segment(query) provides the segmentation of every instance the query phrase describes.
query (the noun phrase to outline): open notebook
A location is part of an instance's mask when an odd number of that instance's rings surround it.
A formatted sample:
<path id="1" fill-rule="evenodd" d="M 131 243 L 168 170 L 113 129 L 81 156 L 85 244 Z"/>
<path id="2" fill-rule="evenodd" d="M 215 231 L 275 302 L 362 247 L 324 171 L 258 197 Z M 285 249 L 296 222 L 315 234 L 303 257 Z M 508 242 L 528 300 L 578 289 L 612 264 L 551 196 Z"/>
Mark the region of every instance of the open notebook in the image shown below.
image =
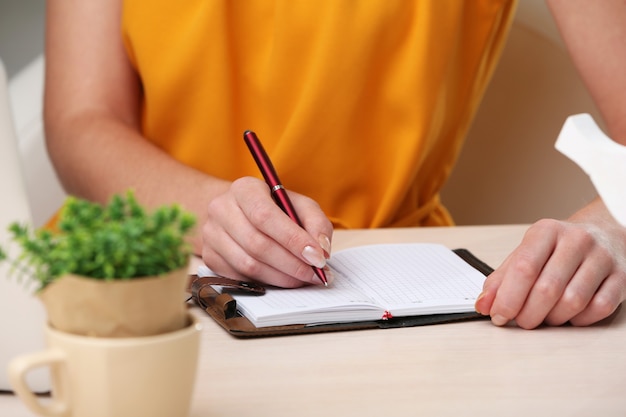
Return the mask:
<path id="1" fill-rule="evenodd" d="M 193 294 L 196 301 L 225 328 L 236 336 L 262 336 L 266 335 L 380 327 L 404 327 L 482 317 L 473 310 L 476 297 L 480 294 L 485 277 L 492 270 L 466 250 L 453 251 L 442 245 L 427 243 L 403 243 L 360 246 L 336 252 L 328 263 L 336 278 L 329 287 L 311 286 L 294 289 L 267 288 L 264 295 L 253 295 L 249 293 L 230 293 L 217 286 L 209 288 L 196 285 Z"/>

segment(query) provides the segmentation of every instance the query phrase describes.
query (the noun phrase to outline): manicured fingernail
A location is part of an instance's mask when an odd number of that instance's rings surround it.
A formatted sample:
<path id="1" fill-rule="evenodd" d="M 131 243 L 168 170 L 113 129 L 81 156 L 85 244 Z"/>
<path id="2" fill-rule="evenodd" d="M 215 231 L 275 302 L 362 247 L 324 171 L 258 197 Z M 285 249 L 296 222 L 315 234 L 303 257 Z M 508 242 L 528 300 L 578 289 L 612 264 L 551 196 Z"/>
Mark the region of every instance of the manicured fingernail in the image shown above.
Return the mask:
<path id="1" fill-rule="evenodd" d="M 332 271 L 327 267 L 325 267 L 324 270 L 326 278 L 329 285 L 334 281 L 335 277 Z"/>
<path id="2" fill-rule="evenodd" d="M 330 257 L 331 249 L 331 244 L 330 240 L 328 236 L 321 234 L 323 235 L 320 235 L 318 240 L 320 245 L 324 251 L 324 255 L 327 259 L 328 258 Z"/>
<path id="3" fill-rule="evenodd" d="M 509 320 L 504 317 L 500 315 L 493 315 L 491 319 L 492 323 L 497 326 L 503 326 L 507 324 Z"/>
<path id="4" fill-rule="evenodd" d="M 306 246 L 301 253 L 303 257 L 309 264 L 318 268 L 323 268 L 326 264 L 326 260 L 323 254 L 316 250 L 311 246 Z"/>
<path id="5" fill-rule="evenodd" d="M 479 310 L 478 305 L 479 301 L 484 297 L 484 292 L 477 297 L 477 298 L 475 302 L 475 311 L 480 314 L 482 315 L 486 315 L 481 311 Z"/>

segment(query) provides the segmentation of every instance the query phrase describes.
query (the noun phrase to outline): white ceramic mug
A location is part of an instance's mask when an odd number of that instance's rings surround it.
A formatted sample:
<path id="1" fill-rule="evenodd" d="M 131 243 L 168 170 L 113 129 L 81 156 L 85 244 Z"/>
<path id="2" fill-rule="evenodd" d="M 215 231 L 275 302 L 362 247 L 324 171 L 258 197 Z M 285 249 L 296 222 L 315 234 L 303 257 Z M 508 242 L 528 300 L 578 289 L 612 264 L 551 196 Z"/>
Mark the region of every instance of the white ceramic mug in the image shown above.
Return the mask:
<path id="1" fill-rule="evenodd" d="M 181 330 L 153 336 L 122 338 L 101 338 L 81 336 L 58 331 L 49 326 L 45 329 L 48 348 L 43 351 L 16 357 L 9 365 L 9 376 L 15 392 L 32 411 L 42 416 L 61 417 L 138 417 L 142 416 L 159 417 L 188 416 L 195 380 L 201 327 L 196 318 L 189 314 L 189 325 Z M 52 383 L 52 401 L 43 402 L 31 392 L 25 381 L 26 374 L 33 368 L 49 367 Z"/>

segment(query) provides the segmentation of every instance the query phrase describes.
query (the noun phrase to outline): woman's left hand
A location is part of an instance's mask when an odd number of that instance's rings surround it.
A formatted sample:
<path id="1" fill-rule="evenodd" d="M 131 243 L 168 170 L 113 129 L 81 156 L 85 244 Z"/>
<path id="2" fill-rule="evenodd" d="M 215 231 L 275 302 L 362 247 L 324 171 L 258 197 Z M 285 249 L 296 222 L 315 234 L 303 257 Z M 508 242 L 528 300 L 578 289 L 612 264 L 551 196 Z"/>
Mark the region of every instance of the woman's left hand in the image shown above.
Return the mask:
<path id="1" fill-rule="evenodd" d="M 513 320 L 522 328 L 532 329 L 542 324 L 559 325 L 569 322 L 573 325 L 582 326 L 590 325 L 611 315 L 626 298 L 626 229 L 614 221 L 600 200 L 596 200 L 573 216 L 570 221 L 540 220 L 529 228 L 521 243 L 485 281 L 482 292 L 476 303 L 476 311 L 491 316 L 492 323 L 501 326 Z"/>

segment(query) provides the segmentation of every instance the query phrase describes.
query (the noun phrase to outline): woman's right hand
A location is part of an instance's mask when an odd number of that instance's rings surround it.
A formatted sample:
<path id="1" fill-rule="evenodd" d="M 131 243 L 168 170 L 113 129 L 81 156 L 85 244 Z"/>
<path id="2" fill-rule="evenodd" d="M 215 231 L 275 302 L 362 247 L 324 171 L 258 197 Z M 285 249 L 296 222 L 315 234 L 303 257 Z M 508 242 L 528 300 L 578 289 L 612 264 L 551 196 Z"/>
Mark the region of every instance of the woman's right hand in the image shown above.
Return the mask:
<path id="1" fill-rule="evenodd" d="M 275 204 L 265 182 L 254 177 L 244 177 L 233 182 L 227 191 L 213 198 L 208 206 L 208 215 L 202 229 L 202 258 L 206 265 L 217 274 L 234 279 L 252 280 L 281 287 L 297 287 L 309 284 L 323 284 L 314 273 L 312 266 L 324 268 L 330 251 L 333 228 L 331 223 L 314 200 L 294 192 L 288 192 L 304 228 L 297 225 Z M 332 279 L 326 269 L 327 278 Z"/>

